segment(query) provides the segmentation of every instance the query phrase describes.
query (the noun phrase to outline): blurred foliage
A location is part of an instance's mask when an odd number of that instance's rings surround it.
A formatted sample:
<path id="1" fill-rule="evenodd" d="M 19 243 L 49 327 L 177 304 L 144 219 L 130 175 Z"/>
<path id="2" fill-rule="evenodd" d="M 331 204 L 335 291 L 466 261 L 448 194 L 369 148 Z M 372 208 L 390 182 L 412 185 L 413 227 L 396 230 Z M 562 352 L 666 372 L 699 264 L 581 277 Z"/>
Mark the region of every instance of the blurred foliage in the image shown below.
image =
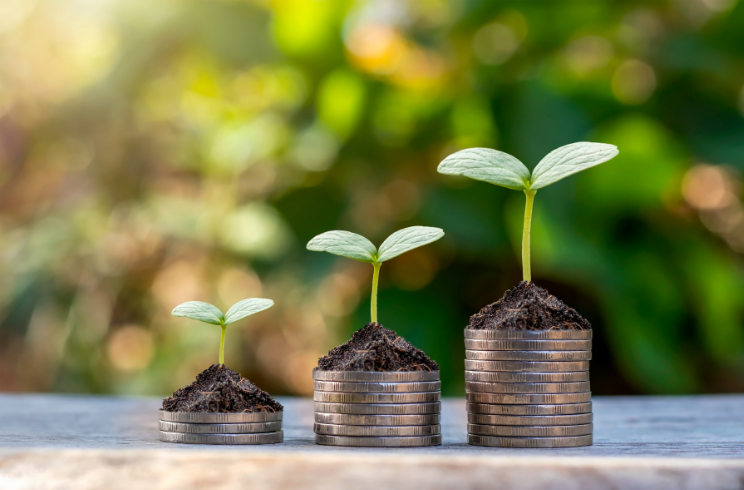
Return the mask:
<path id="1" fill-rule="evenodd" d="M 393 231 L 414 224 L 444 227 L 445 239 L 392 260 L 381 276 L 380 319 L 442 364 L 444 394 L 462 393 L 462 329 L 472 315 L 520 279 L 518 256 L 523 196 L 485 184 L 438 175 L 434 169 L 444 156 L 469 146 L 494 147 L 514 154 L 532 168 L 553 147 L 588 139 L 618 145 L 620 157 L 537 193 L 533 229 L 533 278 L 580 312 L 595 325 L 592 390 L 597 394 L 718 392 L 744 390 L 743 270 L 744 234 L 740 173 L 744 166 L 744 6 L 734 0 L 548 2 L 424 0 L 332 1 L 328 0 L 224 1 L 190 0 L 4 0 L 0 10 L 0 390 L 165 394 L 185 384 L 216 359 L 219 329 L 170 316 L 172 307 L 187 300 L 207 301 L 224 308 L 245 297 L 272 297 L 278 306 L 230 329 L 226 355 L 227 363 L 274 394 L 312 392 L 310 372 L 319 357 L 368 321 L 371 267 L 303 249 L 310 237 L 331 229 L 349 229 L 379 241 Z"/>

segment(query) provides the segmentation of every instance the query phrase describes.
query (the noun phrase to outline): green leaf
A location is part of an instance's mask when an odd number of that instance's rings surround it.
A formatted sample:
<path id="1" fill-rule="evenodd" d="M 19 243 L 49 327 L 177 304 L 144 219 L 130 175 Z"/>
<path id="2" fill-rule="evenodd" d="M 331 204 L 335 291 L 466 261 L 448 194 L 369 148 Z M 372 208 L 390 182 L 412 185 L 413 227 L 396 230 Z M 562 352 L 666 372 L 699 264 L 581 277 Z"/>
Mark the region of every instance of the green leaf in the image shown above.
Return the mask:
<path id="1" fill-rule="evenodd" d="M 223 314 L 219 309 L 212 305 L 207 303 L 196 301 L 190 301 L 177 306 L 172 312 L 172 316 L 185 317 L 216 325 L 221 325 L 224 318 Z"/>
<path id="2" fill-rule="evenodd" d="M 598 165 L 615 157 L 619 152 L 616 146 L 607 144 L 587 142 L 579 142 L 560 147 L 546 155 L 535 168 L 532 174 L 530 189 L 537 189 L 545 187 L 559 180 L 588 168 Z"/>
<path id="3" fill-rule="evenodd" d="M 482 181 L 516 190 L 526 190 L 530 179 L 530 172 L 521 161 L 506 153 L 491 149 L 483 148 L 470 148 L 453 154 L 444 159 L 438 166 L 438 173 L 450 175 L 461 175 Z"/>
<path id="4" fill-rule="evenodd" d="M 322 251 L 369 263 L 375 262 L 377 254 L 377 248 L 368 240 L 364 237 L 360 235 L 346 231 L 329 231 L 315 237 L 307 244 L 307 249 L 313 251 Z"/>
<path id="5" fill-rule="evenodd" d="M 227 325 L 248 316 L 267 309 L 273 306 L 274 302 L 270 299 L 252 298 L 248 298 L 240 301 L 232 306 L 225 315 L 225 325 Z"/>
<path id="6" fill-rule="evenodd" d="M 420 226 L 413 226 L 397 231 L 388 237 L 379 248 L 378 263 L 384 262 L 413 249 L 433 242 L 441 238 L 444 234 L 443 230 L 439 228 Z"/>

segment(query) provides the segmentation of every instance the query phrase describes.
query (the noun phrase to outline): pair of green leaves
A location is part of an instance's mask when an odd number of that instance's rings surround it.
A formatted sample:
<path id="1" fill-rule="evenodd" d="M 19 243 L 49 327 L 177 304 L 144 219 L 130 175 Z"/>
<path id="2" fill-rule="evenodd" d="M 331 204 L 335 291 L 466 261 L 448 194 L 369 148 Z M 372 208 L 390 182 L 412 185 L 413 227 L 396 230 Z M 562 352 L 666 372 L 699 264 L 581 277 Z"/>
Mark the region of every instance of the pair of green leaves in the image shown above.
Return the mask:
<path id="1" fill-rule="evenodd" d="M 507 153 L 487 148 L 473 148 L 460 151 L 449 156 L 438 165 L 438 173 L 465 176 L 515 190 L 535 190 L 545 187 L 566 177 L 609 160 L 618 154 L 618 149 L 613 145 L 588 142 L 579 142 L 557 148 L 544 157 L 531 173 L 523 163 Z"/>
<path id="2" fill-rule="evenodd" d="M 443 230 L 439 228 L 420 226 L 414 226 L 397 231 L 389 236 L 378 249 L 366 237 L 347 231 L 329 231 L 315 237 L 307 245 L 308 250 L 326 252 L 368 263 L 377 264 L 384 262 L 413 249 L 436 241 L 444 235 Z"/>
<path id="3" fill-rule="evenodd" d="M 172 316 L 185 317 L 211 324 L 225 326 L 243 318 L 267 309 L 273 306 L 274 302 L 268 299 L 254 298 L 242 300 L 235 304 L 224 314 L 216 307 L 208 303 L 196 301 L 187 302 L 177 306 L 172 312 Z"/>

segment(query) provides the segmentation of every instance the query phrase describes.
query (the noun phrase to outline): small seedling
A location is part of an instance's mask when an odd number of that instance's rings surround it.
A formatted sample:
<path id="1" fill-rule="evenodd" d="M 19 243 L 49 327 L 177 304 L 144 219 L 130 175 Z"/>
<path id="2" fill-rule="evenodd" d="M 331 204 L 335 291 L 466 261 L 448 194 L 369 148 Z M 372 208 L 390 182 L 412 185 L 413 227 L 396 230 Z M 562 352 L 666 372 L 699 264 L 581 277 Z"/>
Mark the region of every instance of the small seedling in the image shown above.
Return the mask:
<path id="1" fill-rule="evenodd" d="M 177 306 L 172 312 L 173 316 L 189 318 L 211 324 L 221 326 L 222 331 L 221 336 L 219 354 L 219 365 L 224 364 L 224 349 L 226 326 L 238 320 L 269 308 L 274 305 L 273 301 L 268 299 L 252 298 L 242 300 L 235 304 L 224 314 L 219 309 L 212 305 L 207 303 L 196 301 L 187 302 Z"/>
<path id="2" fill-rule="evenodd" d="M 371 321 L 377 324 L 377 292 L 379 273 L 382 263 L 406 252 L 440 239 L 444 234 L 442 229 L 432 227 L 414 226 L 397 231 L 389 236 L 378 249 L 366 237 L 347 231 L 329 231 L 315 237 L 307 244 L 307 249 L 313 251 L 323 251 L 372 264 L 374 269 L 373 276 L 371 298 Z"/>
<path id="3" fill-rule="evenodd" d="M 438 173 L 450 175 L 461 175 L 511 189 L 524 191 L 526 198 L 522 244 L 523 281 L 531 281 L 530 246 L 530 232 L 533 201 L 537 190 L 585 169 L 598 165 L 615 157 L 619 152 L 615 145 L 587 142 L 579 142 L 557 148 L 544 157 L 531 173 L 523 163 L 511 155 L 497 150 L 482 148 L 471 148 L 454 153 L 443 160 L 438 167 Z"/>

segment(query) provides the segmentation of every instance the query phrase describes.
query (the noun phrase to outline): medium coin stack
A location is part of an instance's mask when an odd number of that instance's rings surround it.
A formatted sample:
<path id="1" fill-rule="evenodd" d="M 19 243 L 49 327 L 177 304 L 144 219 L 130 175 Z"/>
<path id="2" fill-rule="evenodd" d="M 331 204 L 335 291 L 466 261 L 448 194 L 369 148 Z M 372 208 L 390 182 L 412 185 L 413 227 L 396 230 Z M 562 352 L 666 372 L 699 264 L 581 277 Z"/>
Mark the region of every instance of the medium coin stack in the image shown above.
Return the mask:
<path id="1" fill-rule="evenodd" d="M 440 411 L 441 385 L 438 371 L 414 372 L 330 371 L 320 371 L 315 368 L 313 372 L 314 386 L 315 416 L 314 430 L 317 444 L 325 445 L 367 447 L 410 447 L 441 445 Z"/>
<path id="2" fill-rule="evenodd" d="M 271 444 L 283 442 L 282 420 L 283 412 L 230 413 L 208 412 L 170 412 L 159 410 L 160 441 L 193 444 L 234 445 L 248 445 Z"/>
<path id="3" fill-rule="evenodd" d="M 589 362 L 591 358 L 591 330 L 572 331 L 566 330 L 531 331 L 481 330 L 465 329 L 466 360 L 465 367 L 468 426 L 468 442 L 472 445 L 499 447 L 546 448 L 587 446 L 592 444 L 593 420 L 589 376 Z"/>

